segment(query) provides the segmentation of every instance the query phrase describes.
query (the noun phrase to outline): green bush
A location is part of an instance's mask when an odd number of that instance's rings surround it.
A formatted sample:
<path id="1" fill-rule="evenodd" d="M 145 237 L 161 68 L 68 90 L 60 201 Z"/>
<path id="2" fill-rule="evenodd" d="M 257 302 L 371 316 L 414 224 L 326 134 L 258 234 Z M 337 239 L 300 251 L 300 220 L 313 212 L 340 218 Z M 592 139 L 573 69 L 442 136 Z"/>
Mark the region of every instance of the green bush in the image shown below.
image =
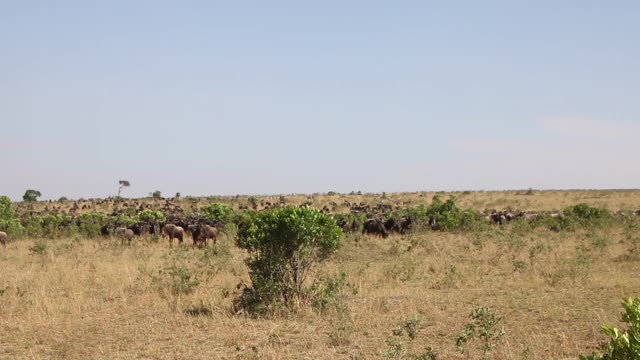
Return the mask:
<path id="1" fill-rule="evenodd" d="M 11 200 L 6 196 L 0 196 L 0 231 L 7 232 L 9 236 L 17 236 L 22 234 L 24 230 L 20 222 L 15 213 L 15 208 Z"/>
<path id="2" fill-rule="evenodd" d="M 476 338 L 479 342 L 478 347 L 482 354 L 481 360 L 490 359 L 490 354 L 505 334 L 504 328 L 497 326 L 501 322 L 501 318 L 497 316 L 495 310 L 485 307 L 478 307 L 473 310 L 469 316 L 470 320 L 465 326 L 461 334 L 456 339 L 456 346 L 458 351 L 470 358 L 470 351 L 467 345 Z"/>
<path id="3" fill-rule="evenodd" d="M 563 211 L 564 215 L 568 217 L 572 217 L 580 220 L 581 221 L 588 222 L 600 220 L 609 220 L 612 216 L 611 212 L 607 209 L 594 207 L 584 203 L 568 207 Z"/>
<path id="4" fill-rule="evenodd" d="M 304 284 L 314 264 L 325 259 L 339 248 L 343 232 L 335 223 L 334 219 L 311 207 L 280 207 L 247 216 L 238 231 L 237 245 L 249 252 L 249 258 L 244 260 L 249 268 L 253 291 L 248 291 L 238 299 L 237 306 L 251 310 L 265 309 L 274 304 L 282 304 L 290 309 L 299 302 L 305 293 Z"/>
<path id="5" fill-rule="evenodd" d="M 139 213 L 138 216 L 139 220 L 151 223 L 162 222 L 166 221 L 166 217 L 163 212 L 158 210 L 145 209 Z"/>
<path id="6" fill-rule="evenodd" d="M 451 197 L 446 201 L 443 202 L 439 196 L 435 195 L 432 200 L 432 204 L 426 209 L 426 215 L 430 220 L 435 222 L 434 230 L 449 231 L 456 231 L 473 230 L 487 224 L 485 220 L 478 213 L 461 209 L 455 203 L 455 197 Z"/>
<path id="7" fill-rule="evenodd" d="M 79 214 L 76 220 L 77 226 L 78 231 L 81 235 L 89 237 L 96 237 L 101 235 L 101 228 L 107 224 L 109 220 L 107 216 L 99 212 L 89 212 L 85 213 Z"/>
<path id="8" fill-rule="evenodd" d="M 211 221 L 218 222 L 225 224 L 229 222 L 234 221 L 235 214 L 232 208 L 224 204 L 218 203 L 212 203 L 201 208 L 206 218 Z"/>
<path id="9" fill-rule="evenodd" d="M 614 327 L 606 326 L 601 327 L 601 331 L 609 337 L 609 342 L 602 347 L 602 354 L 593 353 L 592 355 L 584 356 L 580 356 L 580 360 L 635 360 L 640 359 L 640 296 L 633 298 L 628 298 L 622 302 L 624 310 L 622 314 L 622 321 L 628 324 L 628 330 L 622 331 Z"/>
<path id="10" fill-rule="evenodd" d="M 25 218 L 22 223 L 26 234 L 33 237 L 57 238 L 58 237 L 69 235 L 72 229 L 70 226 L 72 222 L 70 215 L 54 214 L 44 214 L 42 215 L 33 216 Z"/>

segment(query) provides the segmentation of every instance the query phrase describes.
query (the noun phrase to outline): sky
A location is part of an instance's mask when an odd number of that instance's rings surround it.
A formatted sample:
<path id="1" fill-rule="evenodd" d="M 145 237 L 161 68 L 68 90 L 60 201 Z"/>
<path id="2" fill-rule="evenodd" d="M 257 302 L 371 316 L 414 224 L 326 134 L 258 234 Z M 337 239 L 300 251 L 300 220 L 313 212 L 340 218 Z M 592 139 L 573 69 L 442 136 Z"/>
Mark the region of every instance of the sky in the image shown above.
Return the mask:
<path id="1" fill-rule="evenodd" d="M 368 192 L 535 189 L 640 188 L 640 45 L 640 2 L 580 0 L 496 1 L 275 1 L 0 1 L 0 194 L 19 200 L 27 188 L 41 191 L 44 199 L 104 197 L 117 194 L 119 179 L 132 183 L 122 194 L 128 197 L 143 197 L 158 189 L 165 195 L 276 194 L 361 191 Z"/>

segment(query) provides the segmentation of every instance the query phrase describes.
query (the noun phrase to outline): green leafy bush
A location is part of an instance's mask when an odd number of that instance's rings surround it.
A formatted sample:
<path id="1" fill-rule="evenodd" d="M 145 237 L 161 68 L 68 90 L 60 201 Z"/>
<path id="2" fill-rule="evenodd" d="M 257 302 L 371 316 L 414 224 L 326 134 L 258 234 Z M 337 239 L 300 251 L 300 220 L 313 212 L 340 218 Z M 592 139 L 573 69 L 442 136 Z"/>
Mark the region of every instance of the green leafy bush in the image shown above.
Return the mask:
<path id="1" fill-rule="evenodd" d="M 635 360 L 640 359 L 640 296 L 633 298 L 628 298 L 622 302 L 624 310 L 622 314 L 622 321 L 628 324 L 627 330 L 620 330 L 617 328 L 609 326 L 602 326 L 601 331 L 609 337 L 609 342 L 602 347 L 602 353 L 585 356 L 580 356 L 580 360 Z"/>
<path id="2" fill-rule="evenodd" d="M 447 200 L 443 202 L 439 196 L 435 195 L 432 200 L 432 204 L 426 209 L 426 215 L 434 224 L 434 230 L 451 231 L 473 230 L 485 223 L 479 213 L 474 212 L 461 209 L 455 203 L 455 197 L 451 197 Z"/>
<path id="3" fill-rule="evenodd" d="M 98 237 L 101 233 L 101 228 L 108 223 L 108 218 L 105 214 L 98 212 L 89 212 L 85 213 L 79 214 L 76 220 L 77 226 L 78 231 L 81 235 L 89 237 Z"/>
<path id="4" fill-rule="evenodd" d="M 57 238 L 62 236 L 69 235 L 72 229 L 69 225 L 73 222 L 69 215 L 57 214 L 45 214 L 41 215 L 33 216 L 25 218 L 22 223 L 26 234 L 33 237 Z"/>
<path id="5" fill-rule="evenodd" d="M 458 350 L 469 358 L 469 351 L 468 344 L 476 338 L 479 342 L 478 347 L 482 354 L 481 359 L 490 359 L 490 354 L 505 334 L 504 328 L 498 326 L 501 320 L 496 314 L 495 310 L 485 307 L 478 307 L 473 310 L 470 315 L 470 320 L 465 326 L 461 334 L 456 339 L 456 346 Z"/>
<path id="6" fill-rule="evenodd" d="M 15 208 L 11 200 L 6 196 L 0 196 L 0 231 L 6 232 L 11 236 L 21 235 L 24 230 L 20 222 L 15 213 Z"/>
<path id="7" fill-rule="evenodd" d="M 238 299 L 237 306 L 251 310 L 264 309 L 273 304 L 280 303 L 290 308 L 299 303 L 305 292 L 304 285 L 314 264 L 325 259 L 339 248 L 343 232 L 335 223 L 334 219 L 311 207 L 280 207 L 266 211 L 258 212 L 246 217 L 238 230 L 237 245 L 249 252 L 249 258 L 245 261 L 249 269 L 252 286 L 252 291 L 247 291 Z"/>
<path id="8" fill-rule="evenodd" d="M 212 203 L 201 208 L 206 218 L 211 221 L 218 222 L 225 224 L 234 220 L 234 216 L 235 214 L 232 208 L 224 204 L 218 203 Z"/>
<path id="9" fill-rule="evenodd" d="M 166 217 L 163 212 L 158 210 L 145 209 L 139 213 L 138 216 L 139 220 L 151 223 L 157 223 L 162 222 L 166 220 Z"/>

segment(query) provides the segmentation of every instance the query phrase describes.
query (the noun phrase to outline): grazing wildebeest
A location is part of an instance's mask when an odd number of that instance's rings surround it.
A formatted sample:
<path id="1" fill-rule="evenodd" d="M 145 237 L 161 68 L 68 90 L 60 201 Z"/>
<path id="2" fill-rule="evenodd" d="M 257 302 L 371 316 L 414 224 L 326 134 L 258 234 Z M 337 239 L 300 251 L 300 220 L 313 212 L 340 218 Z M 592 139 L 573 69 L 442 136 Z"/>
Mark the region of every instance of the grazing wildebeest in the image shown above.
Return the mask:
<path id="1" fill-rule="evenodd" d="M 400 233 L 403 234 L 410 230 L 413 222 L 411 217 L 407 216 L 406 216 L 404 217 L 403 217 L 400 223 Z"/>
<path id="2" fill-rule="evenodd" d="M 365 221 L 363 229 L 363 234 L 367 233 L 368 234 L 372 234 L 380 236 L 386 239 L 389 235 L 389 233 L 385 227 L 382 219 L 376 218 L 370 218 Z"/>
<path id="3" fill-rule="evenodd" d="M 179 241 L 180 245 L 183 241 L 184 235 L 184 230 L 182 227 L 178 226 L 174 226 L 170 231 L 168 235 L 169 237 L 170 245 L 174 244 L 173 243 L 173 238 L 175 238 Z"/>
<path id="4" fill-rule="evenodd" d="M 4 232 L 0 231 L 0 242 L 4 248 L 5 248 L 8 241 L 8 236 L 6 232 Z"/>
<path id="5" fill-rule="evenodd" d="M 171 235 L 173 230 L 176 226 L 175 224 L 169 223 L 167 224 L 165 224 L 162 229 L 162 236 L 163 238 L 167 236 L 171 239 Z"/>
<path id="6" fill-rule="evenodd" d="M 125 240 L 129 242 L 130 243 L 134 236 L 134 234 L 133 230 L 123 227 L 119 227 L 115 229 L 114 234 L 122 239 L 121 240 L 122 245 L 124 245 L 125 241 Z"/>
<path id="7" fill-rule="evenodd" d="M 100 233 L 101 231 L 101 235 L 106 237 L 110 235 L 109 228 L 109 226 L 107 225 L 103 225 L 101 228 Z"/>
<path id="8" fill-rule="evenodd" d="M 212 240 L 212 244 L 215 245 L 217 240 L 218 230 L 218 229 L 214 227 L 207 224 L 202 224 L 200 227 L 200 239 L 204 244 L 206 247 L 207 245 L 208 238 Z"/>
<path id="9" fill-rule="evenodd" d="M 150 233 L 151 228 L 150 224 L 143 222 L 139 222 L 129 227 L 134 233 L 135 235 L 140 236 L 146 235 Z"/>
<path id="10" fill-rule="evenodd" d="M 207 246 L 208 239 L 211 239 L 214 245 L 215 245 L 217 238 L 218 233 L 218 229 L 214 227 L 207 224 L 192 224 L 188 226 L 187 231 L 190 232 L 193 238 L 193 244 L 199 246 Z"/>

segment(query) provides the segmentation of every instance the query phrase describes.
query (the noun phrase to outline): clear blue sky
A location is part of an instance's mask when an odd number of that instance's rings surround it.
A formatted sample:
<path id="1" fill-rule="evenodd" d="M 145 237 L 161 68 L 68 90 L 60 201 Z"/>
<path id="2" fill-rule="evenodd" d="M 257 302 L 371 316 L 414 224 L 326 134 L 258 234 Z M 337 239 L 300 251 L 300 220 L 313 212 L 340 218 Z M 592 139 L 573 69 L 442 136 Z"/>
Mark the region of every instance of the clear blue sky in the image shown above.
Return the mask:
<path id="1" fill-rule="evenodd" d="M 478 190 L 532 188 L 640 188 L 640 1 L 320 1 L 68 1 L 0 1 L 0 192 L 18 200 L 27 188 L 39 189 L 45 198 L 105 197 L 116 193 L 119 178 L 132 182 L 123 196 L 145 196 L 157 189 L 168 195 L 250 194 L 343 191 Z"/>

